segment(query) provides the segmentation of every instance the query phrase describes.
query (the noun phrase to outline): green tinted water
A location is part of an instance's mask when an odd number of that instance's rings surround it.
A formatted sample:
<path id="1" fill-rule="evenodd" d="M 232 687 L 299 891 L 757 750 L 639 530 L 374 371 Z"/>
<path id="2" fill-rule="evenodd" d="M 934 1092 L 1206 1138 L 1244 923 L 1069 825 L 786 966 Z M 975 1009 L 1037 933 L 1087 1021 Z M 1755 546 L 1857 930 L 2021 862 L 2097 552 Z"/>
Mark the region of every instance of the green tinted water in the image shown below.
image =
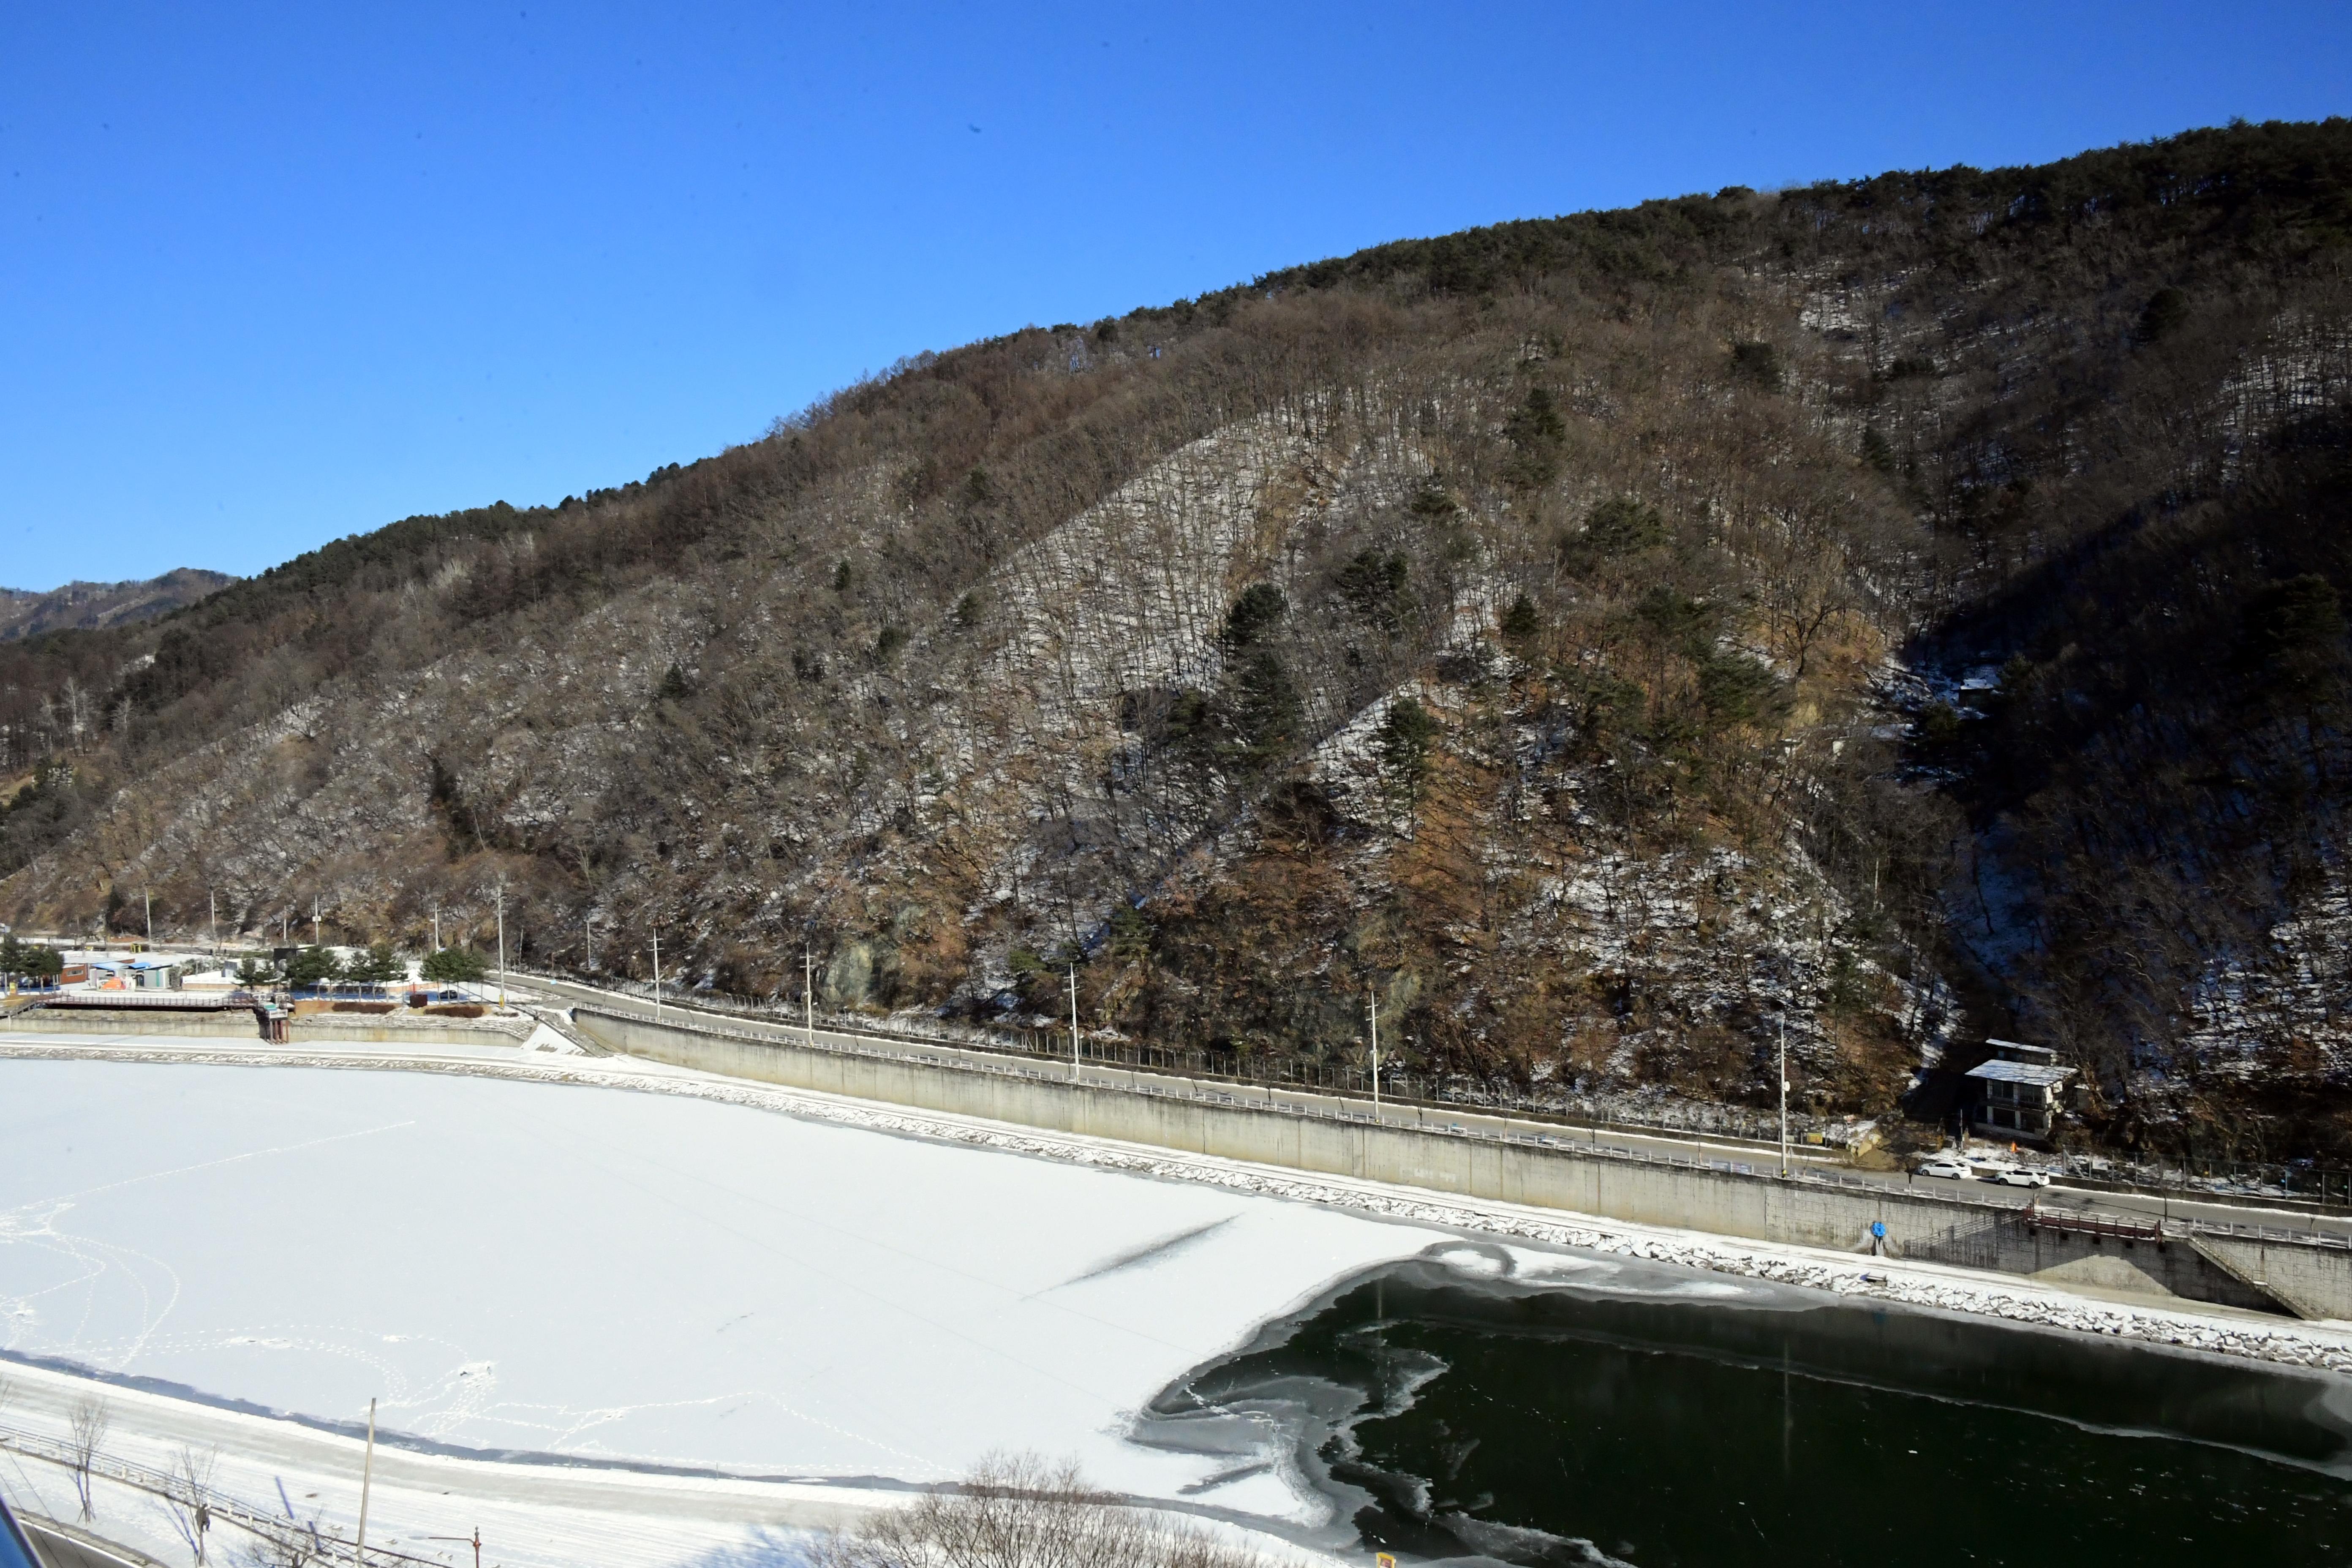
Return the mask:
<path id="1" fill-rule="evenodd" d="M 1421 1558 L 1475 1557 L 1528 1563 L 1620 1561 L 1651 1568 L 1762 1563 L 2161 1565 L 2352 1563 L 2352 1427 L 2346 1384 L 2099 1341 L 1752 1289 L 1734 1303 L 1466 1282 L 1424 1264 L 1349 1290 L 1280 1344 L 1211 1369 L 1161 1402 L 1164 1413 L 1215 1407 L 1283 1415 L 1365 1544 Z"/>

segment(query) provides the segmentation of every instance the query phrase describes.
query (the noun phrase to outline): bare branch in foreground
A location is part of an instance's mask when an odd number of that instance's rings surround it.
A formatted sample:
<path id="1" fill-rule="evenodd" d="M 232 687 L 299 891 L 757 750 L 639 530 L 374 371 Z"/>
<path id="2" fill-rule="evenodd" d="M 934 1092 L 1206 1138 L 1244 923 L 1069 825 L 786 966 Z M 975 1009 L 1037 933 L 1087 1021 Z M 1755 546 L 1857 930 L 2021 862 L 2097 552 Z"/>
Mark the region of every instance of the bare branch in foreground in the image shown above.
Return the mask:
<path id="1" fill-rule="evenodd" d="M 1036 1455 L 997 1455 L 984 1458 L 957 1491 L 927 1493 L 910 1505 L 879 1515 L 852 1534 L 824 1536 L 808 1556 L 811 1568 L 1270 1568 L 1262 1553 L 1216 1539 L 1204 1527 L 1141 1510 L 1088 1486 L 1074 1464 L 1048 1462 Z"/>

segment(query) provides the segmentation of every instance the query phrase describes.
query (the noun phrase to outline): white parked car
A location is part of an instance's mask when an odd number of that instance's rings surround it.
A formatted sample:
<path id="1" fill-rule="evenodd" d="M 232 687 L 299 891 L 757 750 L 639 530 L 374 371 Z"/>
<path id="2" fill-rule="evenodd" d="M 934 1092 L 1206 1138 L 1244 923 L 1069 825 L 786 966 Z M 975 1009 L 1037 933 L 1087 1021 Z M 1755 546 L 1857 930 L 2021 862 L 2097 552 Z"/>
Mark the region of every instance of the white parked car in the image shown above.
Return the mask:
<path id="1" fill-rule="evenodd" d="M 1947 1157 L 1936 1157 L 1926 1161 L 1916 1168 L 1916 1174 L 1922 1176 L 1958 1180 L 1973 1180 L 1973 1173 L 1968 1165 L 1958 1160 Z"/>
<path id="2" fill-rule="evenodd" d="M 2045 1172 L 2010 1166 L 1994 1173 L 1990 1178 L 1995 1184 L 2015 1187 L 2047 1187 L 2050 1184 L 2050 1177 Z"/>

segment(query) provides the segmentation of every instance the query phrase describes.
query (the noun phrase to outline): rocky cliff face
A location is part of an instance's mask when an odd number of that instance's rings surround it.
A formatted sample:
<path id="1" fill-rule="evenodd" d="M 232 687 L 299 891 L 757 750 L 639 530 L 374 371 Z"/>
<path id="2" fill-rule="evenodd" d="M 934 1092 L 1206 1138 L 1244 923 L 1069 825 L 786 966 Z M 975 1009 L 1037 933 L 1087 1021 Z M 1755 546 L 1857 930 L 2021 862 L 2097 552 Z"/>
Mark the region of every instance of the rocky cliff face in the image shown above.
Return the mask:
<path id="1" fill-rule="evenodd" d="M 2337 542 L 2312 526 L 2342 495 L 2346 126 L 2217 132 L 2035 170 L 1906 176 L 1764 196 L 1743 191 L 1383 248 L 1158 310 L 925 355 L 719 458 L 534 513 L 488 508 L 341 542 L 57 668 L 16 673 L 31 776 L 4 827 L 18 916 L 73 924 L 152 886 L 160 919 L 201 917 L 210 889 L 247 930 L 319 897 L 338 930 L 374 937 L 478 926 L 503 880 L 512 936 L 536 962 L 642 971 L 652 933 L 701 982 L 749 995 L 795 988 L 806 946 L 834 1002 L 1016 1021 L 1055 1013 L 1072 960 L 1090 1027 L 1328 1068 L 1360 1063 L 1365 999 L 1378 996 L 1407 1062 L 1514 1089 L 1761 1104 L 1784 1030 L 1806 1104 L 1880 1111 L 1988 1029 L 2054 1038 L 2095 1072 L 2095 1130 L 2149 1138 L 2185 1117 L 2308 1146 L 2328 1141 L 2344 1080 L 2310 933 L 2340 922 Z M 63 681 L 92 693 L 79 731 L 60 718 Z M 2096 940 L 2126 914 L 2138 960 Z M 2244 1061 L 2290 1064 L 2255 1097 Z"/>

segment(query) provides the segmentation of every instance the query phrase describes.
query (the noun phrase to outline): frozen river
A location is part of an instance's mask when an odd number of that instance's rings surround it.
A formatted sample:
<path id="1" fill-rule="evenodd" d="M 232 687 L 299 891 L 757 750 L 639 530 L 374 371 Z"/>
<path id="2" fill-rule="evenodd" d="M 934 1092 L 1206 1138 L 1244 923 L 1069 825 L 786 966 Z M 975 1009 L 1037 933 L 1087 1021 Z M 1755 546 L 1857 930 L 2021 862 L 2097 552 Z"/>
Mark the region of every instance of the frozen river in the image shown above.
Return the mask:
<path id="1" fill-rule="evenodd" d="M 376 1396 L 388 1430 L 461 1450 L 571 1456 L 772 1476 L 941 1479 L 997 1447 L 1076 1457 L 1102 1484 L 1293 1519 L 1312 1505 L 1276 1471 L 1207 1489 L 1219 1463 L 1129 1441 L 1133 1416 L 1167 1385 L 1350 1275 L 1448 1239 L 1441 1233 L 1277 1200 L 809 1121 L 771 1111 L 648 1093 L 412 1073 L 85 1061 L 0 1060 L 0 1345 L 16 1356 L 69 1363 L 273 1412 L 351 1424 Z"/>
<path id="2" fill-rule="evenodd" d="M 89 1371 L 114 1378 L 115 1448 L 151 1466 L 190 1446 L 219 1453 L 228 1495 L 351 1528 L 360 1454 L 354 1434 L 373 1396 L 397 1447 L 378 1457 L 375 1515 L 387 1537 L 456 1568 L 478 1526 L 507 1568 L 776 1568 L 800 1563 L 799 1531 L 908 1483 L 954 1479 L 992 1448 L 1075 1458 L 1101 1484 L 1224 1514 L 1328 1551 L 1496 1561 L 1732 1564 L 1769 1554 L 1859 1563 L 1980 1561 L 1958 1494 L 2001 1498 L 2006 1519 L 2071 1562 L 2210 1563 L 2246 1544 L 2264 1562 L 2336 1563 L 2352 1530 L 2352 1381 L 1929 1312 L 1568 1246 L 1536 1246 L 1085 1163 L 1117 1152 L 1062 1138 L 1054 1159 L 946 1139 L 1021 1143 L 1024 1133 L 621 1062 L 563 1068 L 509 1052 L 432 1070 L 0 1058 L 0 1341 L 19 1387 L 0 1422 L 58 1434 Z M 165 1557 L 177 1546 L 152 1498 L 120 1488 L 101 1501 L 100 1526 Z M 61 1471 L 0 1451 L 0 1490 L 55 1516 L 73 1510 Z M 637 1087 L 544 1081 L 575 1072 Z"/>

